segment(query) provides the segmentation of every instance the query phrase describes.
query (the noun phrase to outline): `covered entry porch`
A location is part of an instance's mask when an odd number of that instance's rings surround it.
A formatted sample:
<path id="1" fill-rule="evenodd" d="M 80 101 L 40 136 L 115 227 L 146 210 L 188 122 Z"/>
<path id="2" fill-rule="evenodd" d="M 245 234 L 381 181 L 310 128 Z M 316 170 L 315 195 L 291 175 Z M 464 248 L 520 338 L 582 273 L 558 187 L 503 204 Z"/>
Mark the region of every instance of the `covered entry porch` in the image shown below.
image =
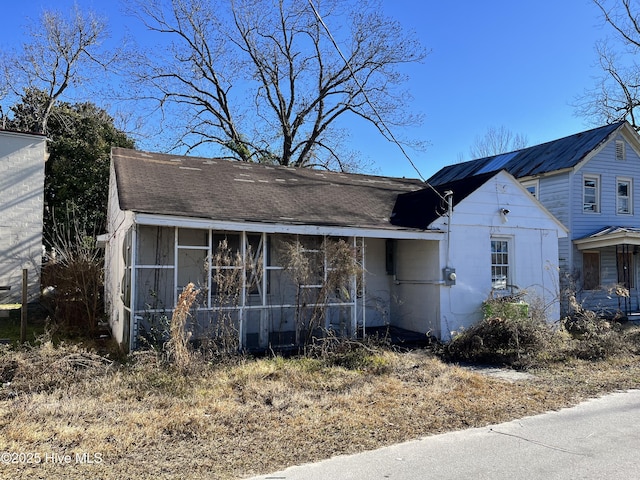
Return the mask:
<path id="1" fill-rule="evenodd" d="M 576 296 L 584 308 L 600 312 L 609 315 L 623 315 L 627 316 L 640 312 L 640 292 L 638 288 L 638 276 L 640 244 L 640 228 L 616 226 L 610 226 L 579 239 L 574 240 L 574 244 L 578 251 L 582 262 L 581 275 L 579 275 L 579 291 Z"/>
<path id="2" fill-rule="evenodd" d="M 202 343 L 224 339 L 225 343 L 244 350 L 282 349 L 303 345 L 312 339 L 329 333 L 347 337 L 361 336 L 370 327 L 394 326 L 436 332 L 440 281 L 426 284 L 423 278 L 417 287 L 397 278 L 396 272 L 403 275 L 409 265 L 420 270 L 430 265 L 434 279 L 439 270 L 441 232 L 386 231 L 280 226 L 194 221 L 165 221 L 140 215 L 123 239 L 121 288 L 127 339 L 134 350 L 150 342 L 166 341 L 167 328 L 180 293 L 191 282 L 198 291 L 187 326 L 192 340 Z M 426 304 L 415 312 L 405 310 L 406 305 Z M 433 324 L 427 324 L 425 318 L 433 318 Z"/>

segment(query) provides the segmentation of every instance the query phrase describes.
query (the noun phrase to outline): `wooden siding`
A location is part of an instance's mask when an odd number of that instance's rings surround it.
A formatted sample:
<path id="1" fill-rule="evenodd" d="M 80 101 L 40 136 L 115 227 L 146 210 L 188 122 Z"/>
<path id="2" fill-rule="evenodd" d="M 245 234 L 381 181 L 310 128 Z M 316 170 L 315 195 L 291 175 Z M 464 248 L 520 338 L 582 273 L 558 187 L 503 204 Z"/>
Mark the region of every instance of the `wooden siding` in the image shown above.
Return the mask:
<path id="1" fill-rule="evenodd" d="M 569 193 L 569 188 L 570 177 L 569 172 L 557 175 L 541 178 L 539 182 L 538 199 L 562 224 L 569 228 L 572 216 L 570 208 L 570 204 L 567 200 Z M 558 266 L 564 271 L 570 270 L 570 264 L 572 260 L 571 249 L 571 239 L 568 237 L 558 239 Z"/>
<path id="2" fill-rule="evenodd" d="M 570 227 L 572 239 L 581 238 L 606 226 L 635 226 L 640 221 L 636 191 L 640 185 L 640 159 L 628 142 L 626 146 L 626 160 L 616 160 L 615 154 L 616 148 L 616 140 L 623 139 L 620 135 L 611 140 L 598 154 L 579 169 L 574 175 L 571 203 L 573 221 Z M 585 175 L 597 175 L 600 180 L 600 213 L 583 212 L 583 200 L 582 191 L 583 179 Z M 632 214 L 617 214 L 616 200 L 617 196 L 617 178 L 631 178 L 633 185 Z"/>
<path id="3" fill-rule="evenodd" d="M 621 134 L 609 140 L 602 150 L 573 174 L 573 185 L 571 197 L 572 222 L 569 226 L 571 231 L 570 236 L 571 240 L 584 237 L 606 226 L 634 226 L 639 224 L 640 220 L 639 204 L 636 200 L 638 189 L 640 185 L 640 157 L 625 139 L 626 160 L 616 160 L 616 140 L 625 140 Z M 579 291 L 578 297 L 584 308 L 611 313 L 625 305 L 615 293 L 617 278 L 615 248 L 601 249 L 601 288 L 597 290 L 582 290 L 582 255 L 573 245 L 573 271 Z M 600 181 L 599 188 L 600 213 L 583 212 L 583 180 L 585 176 L 597 175 Z M 632 179 L 632 214 L 617 214 L 617 181 L 620 177 Z M 631 292 L 630 304 L 631 310 L 638 310 L 638 301 L 637 288 Z"/>
<path id="4" fill-rule="evenodd" d="M 615 250 L 601 252 L 601 288 L 596 290 L 582 290 L 582 254 L 573 244 L 573 240 L 584 237 L 607 226 L 637 226 L 640 222 L 640 205 L 636 200 L 640 187 L 640 157 L 621 133 L 610 139 L 608 143 L 590 159 L 574 171 L 540 178 L 537 198 L 551 213 L 569 229 L 569 236 L 558 240 L 558 264 L 561 270 L 562 287 L 576 288 L 578 296 L 584 307 L 596 310 L 616 310 L 619 304 L 617 296 L 611 293 L 611 288 L 616 282 Z M 599 180 L 599 213 L 583 212 L 583 181 L 586 176 L 596 176 Z M 632 185 L 631 214 L 617 214 L 617 182 L 619 178 L 631 179 Z M 616 139 L 625 141 L 626 160 L 616 160 Z M 636 289 L 632 293 L 632 308 L 638 309 Z"/>

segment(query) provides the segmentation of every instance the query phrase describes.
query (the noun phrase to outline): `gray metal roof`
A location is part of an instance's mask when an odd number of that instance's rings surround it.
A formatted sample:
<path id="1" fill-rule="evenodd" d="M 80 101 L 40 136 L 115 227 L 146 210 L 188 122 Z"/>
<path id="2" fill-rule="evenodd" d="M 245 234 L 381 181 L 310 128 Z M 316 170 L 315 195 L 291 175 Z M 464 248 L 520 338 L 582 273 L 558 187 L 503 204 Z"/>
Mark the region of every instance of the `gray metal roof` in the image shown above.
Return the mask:
<path id="1" fill-rule="evenodd" d="M 608 226 L 583 237 L 574 240 L 574 244 L 578 247 L 579 250 L 584 250 L 590 248 L 594 248 L 617 247 L 623 245 L 627 245 L 640 246 L 640 228 L 629 226 Z"/>
<path id="2" fill-rule="evenodd" d="M 585 159 L 587 155 L 617 132 L 627 122 L 618 122 L 531 147 L 516 151 L 452 165 L 443 168 L 427 180 L 432 185 L 438 185 L 463 179 L 474 175 L 486 173 L 504 169 L 517 178 L 527 177 L 574 167 Z"/>
<path id="3" fill-rule="evenodd" d="M 613 235 L 625 235 L 640 236 L 640 227 L 616 226 L 607 226 L 597 231 L 583 237 L 580 239 L 593 239 L 600 238 Z"/>

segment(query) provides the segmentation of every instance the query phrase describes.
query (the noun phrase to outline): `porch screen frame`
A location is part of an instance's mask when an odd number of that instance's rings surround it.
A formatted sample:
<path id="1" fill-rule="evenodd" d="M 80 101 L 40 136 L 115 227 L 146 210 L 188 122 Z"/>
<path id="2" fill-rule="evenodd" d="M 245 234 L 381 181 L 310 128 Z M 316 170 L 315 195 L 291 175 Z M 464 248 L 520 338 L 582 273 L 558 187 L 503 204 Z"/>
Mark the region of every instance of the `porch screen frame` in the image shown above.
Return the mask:
<path id="1" fill-rule="evenodd" d="M 132 250 L 131 287 L 131 314 L 133 319 L 143 314 L 136 306 L 138 292 L 136 290 L 137 270 L 150 268 L 167 270 L 173 282 L 173 304 L 161 310 L 169 316 L 172 314 L 183 286 L 178 283 L 180 252 L 197 251 L 206 253 L 208 268 L 205 284 L 198 286 L 208 289 L 202 304 L 196 307 L 198 311 L 237 310 L 239 317 L 240 348 L 244 348 L 246 340 L 244 337 L 247 312 L 257 310 L 266 313 L 261 320 L 260 331 L 261 344 L 265 340 L 264 331 L 269 313 L 281 309 L 296 308 L 295 304 L 281 303 L 270 303 L 270 273 L 276 270 L 283 270 L 283 266 L 272 264 L 270 250 L 273 237 L 281 234 L 262 232 L 232 231 L 225 229 L 186 227 L 173 226 L 172 230 L 173 244 L 173 261 L 171 265 L 148 265 L 136 264 L 137 256 L 137 229 L 133 229 Z M 240 254 L 246 259 L 249 236 L 259 236 L 257 252 L 252 252 L 254 262 L 261 256 L 262 268 L 262 278 L 255 294 L 247 291 L 247 270 L 244 265 L 225 267 L 242 269 L 243 286 L 238 305 L 231 307 L 222 307 L 213 305 L 213 272 L 214 268 L 212 258 L 217 247 L 215 244 L 216 234 L 238 235 L 240 239 Z M 363 270 L 361 279 L 352 278 L 349 287 L 350 300 L 328 303 L 329 308 L 347 307 L 351 309 L 350 332 L 352 337 L 358 336 L 360 325 L 363 331 L 366 326 L 365 311 L 364 307 L 366 300 L 365 273 Z M 184 244 L 180 239 L 180 230 L 203 230 L 207 236 L 207 241 L 197 245 Z M 356 261 L 362 262 L 364 268 L 364 237 L 351 235 L 340 237 L 351 243 L 356 253 Z M 139 334 L 137 321 L 131 321 L 131 342 L 136 342 Z M 310 234 L 301 236 L 318 237 L 321 245 L 325 239 L 336 236 Z M 326 258 L 323 258 L 323 274 L 326 280 L 327 268 Z M 249 300 L 249 296 L 260 299 L 257 304 L 252 304 Z M 320 285 L 309 285 L 307 287 L 316 288 Z M 144 312 L 154 313 L 155 309 Z M 143 226 L 155 226 L 147 223 Z M 166 229 L 167 226 L 157 226 Z M 311 308 L 316 305 L 306 305 Z"/>

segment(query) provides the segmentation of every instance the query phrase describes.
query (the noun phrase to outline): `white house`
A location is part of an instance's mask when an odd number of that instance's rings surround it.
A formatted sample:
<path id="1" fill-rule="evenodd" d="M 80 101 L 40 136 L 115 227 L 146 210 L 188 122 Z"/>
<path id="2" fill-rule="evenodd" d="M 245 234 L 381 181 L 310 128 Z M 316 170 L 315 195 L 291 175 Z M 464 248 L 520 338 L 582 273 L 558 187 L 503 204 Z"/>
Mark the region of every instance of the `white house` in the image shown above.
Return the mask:
<path id="1" fill-rule="evenodd" d="M 21 303 L 22 269 L 28 269 L 28 293 L 30 301 L 36 299 L 39 293 L 39 279 L 42 254 L 45 161 L 47 156 L 46 149 L 46 139 L 43 135 L 22 133 L 0 130 L 0 288 L 0 303 Z"/>
<path id="2" fill-rule="evenodd" d="M 113 336 L 127 348 L 136 348 L 142 335 L 171 313 L 181 291 L 191 281 L 200 289 L 190 326 L 196 338 L 215 330 L 223 318 L 230 318 L 242 348 L 284 347 L 298 343 L 321 303 L 322 310 L 320 330 L 331 330 L 350 336 L 362 335 L 371 327 L 391 326 L 448 340 L 451 332 L 481 319 L 481 304 L 493 292 L 509 289 L 504 278 L 542 299 L 548 306 L 548 320 L 558 320 L 558 238 L 566 235 L 566 229 L 509 174 L 501 171 L 432 189 L 419 180 L 340 173 L 253 164 L 227 160 L 186 157 L 114 148 L 112 154 L 106 253 L 106 300 Z M 336 269 L 325 245 L 338 243 L 346 246 L 358 266 L 340 288 L 322 294 L 323 285 Z M 217 272 L 235 272 L 242 288 L 221 300 L 223 290 Z M 302 279 L 291 265 L 291 255 L 298 255 L 311 273 Z M 235 260 L 219 263 L 224 249 L 239 253 Z"/>
<path id="3" fill-rule="evenodd" d="M 498 296 L 507 293 L 523 293 L 530 302 L 545 306 L 547 321 L 556 321 L 560 318 L 557 242 L 568 234 L 566 228 L 531 196 L 521 184 L 505 171 L 498 171 L 440 185 L 435 188 L 401 195 L 398 204 L 406 211 L 403 224 L 417 227 L 426 226 L 448 232 L 440 244 L 440 265 L 455 270 L 456 280 L 453 286 L 440 285 L 437 291 L 438 321 L 432 328 L 442 340 L 450 339 L 451 332 L 470 326 L 482 318 L 481 303 L 492 295 Z M 432 265 L 433 260 L 425 256 L 416 262 L 416 252 L 409 249 L 403 254 L 402 244 L 398 250 L 399 263 L 395 281 L 404 286 L 400 297 L 405 299 L 402 309 L 408 312 L 419 311 L 423 302 L 422 283 L 438 273 L 433 270 L 427 274 L 424 265 Z M 415 219 L 430 212 L 427 205 L 436 203 L 435 190 L 441 193 L 452 192 L 454 206 L 451 217 L 445 215 L 444 207 L 440 206 L 423 224 Z M 413 330 L 419 324 L 403 323 L 404 327 Z M 405 278 L 419 279 L 416 283 L 404 282 Z"/>

